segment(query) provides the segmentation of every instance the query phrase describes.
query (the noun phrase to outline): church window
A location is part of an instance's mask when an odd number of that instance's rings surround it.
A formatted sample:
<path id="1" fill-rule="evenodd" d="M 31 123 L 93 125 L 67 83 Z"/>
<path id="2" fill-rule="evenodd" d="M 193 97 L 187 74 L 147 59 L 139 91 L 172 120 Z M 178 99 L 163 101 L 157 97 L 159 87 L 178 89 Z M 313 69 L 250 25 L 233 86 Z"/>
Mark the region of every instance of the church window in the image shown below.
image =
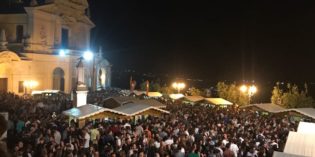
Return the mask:
<path id="1" fill-rule="evenodd" d="M 16 41 L 17 43 L 21 43 L 23 39 L 23 25 L 17 25 L 16 28 Z"/>
<path id="2" fill-rule="evenodd" d="M 23 93 L 24 91 L 24 81 L 19 81 L 18 84 L 18 91 L 19 93 Z"/>
<path id="3" fill-rule="evenodd" d="M 61 44 L 62 48 L 68 48 L 69 40 L 69 30 L 66 28 L 62 28 L 62 32 L 60 33 L 62 33 L 61 37 L 62 39 L 61 40 Z"/>

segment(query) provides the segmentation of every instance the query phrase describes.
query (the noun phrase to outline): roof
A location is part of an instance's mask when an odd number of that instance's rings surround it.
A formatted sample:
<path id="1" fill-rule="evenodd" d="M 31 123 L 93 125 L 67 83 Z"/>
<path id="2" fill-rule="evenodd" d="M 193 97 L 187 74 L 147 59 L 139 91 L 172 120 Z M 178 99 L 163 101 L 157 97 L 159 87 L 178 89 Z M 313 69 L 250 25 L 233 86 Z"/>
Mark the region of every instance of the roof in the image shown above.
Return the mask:
<path id="1" fill-rule="evenodd" d="M 273 113 L 277 113 L 282 111 L 286 109 L 282 107 L 271 103 L 265 103 L 261 104 L 255 104 L 247 105 L 240 108 L 245 108 L 254 106 L 259 108 L 265 111 Z"/>
<path id="2" fill-rule="evenodd" d="M 315 157 L 315 145 L 314 141 L 315 137 L 315 133 L 312 134 L 295 132 L 289 132 L 289 133 L 284 150 L 284 153 L 287 153 L 297 155 L 306 156 Z"/>
<path id="3" fill-rule="evenodd" d="M 292 154 L 281 152 L 274 151 L 273 153 L 273 157 L 304 157 L 304 156 Z"/>
<path id="4" fill-rule="evenodd" d="M 128 114 L 114 110 L 108 108 L 104 108 L 99 106 L 88 104 L 76 108 L 72 108 L 68 110 L 64 111 L 63 112 L 64 115 L 75 117 L 79 119 L 83 119 L 94 115 L 99 113 L 107 111 L 123 115 L 128 116 Z"/>
<path id="5" fill-rule="evenodd" d="M 154 107 L 149 105 L 134 103 L 130 103 L 132 104 L 127 104 L 113 109 L 113 110 L 127 114 L 130 116 L 132 116 L 151 109 L 157 110 L 164 113 L 170 113 L 167 111 L 163 110 L 156 107 Z"/>
<path id="6" fill-rule="evenodd" d="M 119 96 L 115 97 L 111 97 L 107 99 L 113 99 L 118 102 L 118 103 L 122 105 L 122 104 L 129 103 L 135 100 L 136 100 L 136 98 L 129 96 Z"/>
<path id="7" fill-rule="evenodd" d="M 180 94 L 170 94 L 169 96 L 170 98 L 175 100 L 185 97 L 184 95 L 179 93 Z"/>
<path id="8" fill-rule="evenodd" d="M 315 123 L 304 122 L 300 122 L 298 126 L 297 131 L 299 133 L 315 133 Z"/>
<path id="9" fill-rule="evenodd" d="M 162 108 L 166 107 L 166 105 L 156 100 L 152 99 L 146 99 L 142 100 L 135 100 L 132 102 L 137 103 L 148 105 L 153 107 Z"/>
<path id="10" fill-rule="evenodd" d="M 146 91 L 140 91 L 134 90 L 133 93 L 138 96 L 143 95 L 147 94 L 146 93 Z"/>
<path id="11" fill-rule="evenodd" d="M 118 97 L 112 97 L 105 99 L 103 103 L 103 107 L 112 109 L 115 108 L 122 106 L 127 104 L 134 103 L 142 104 L 159 108 L 163 108 L 167 106 L 166 105 L 156 100 L 150 99 L 145 99 L 143 100 L 137 99 L 133 97 L 127 96 L 122 96 Z"/>
<path id="12" fill-rule="evenodd" d="M 205 100 L 215 105 L 231 105 L 234 104 L 222 98 L 205 98 Z"/>
<path id="13" fill-rule="evenodd" d="M 159 92 L 148 92 L 148 96 L 151 97 L 162 97 L 163 95 Z"/>
<path id="14" fill-rule="evenodd" d="M 313 108 L 295 108 L 291 109 L 286 109 L 280 112 L 294 111 L 304 115 L 312 118 L 315 119 L 315 109 Z"/>
<path id="15" fill-rule="evenodd" d="M 105 109 L 105 108 L 99 106 L 88 104 L 89 105 L 84 105 L 77 108 L 72 108 L 68 110 L 64 111 L 63 110 L 63 114 L 74 117 L 81 119 L 87 117 L 100 113 L 106 110 Z"/>
<path id="16" fill-rule="evenodd" d="M 185 96 L 185 99 L 189 100 L 187 101 L 196 102 L 201 101 L 205 99 L 204 97 L 200 96 Z"/>

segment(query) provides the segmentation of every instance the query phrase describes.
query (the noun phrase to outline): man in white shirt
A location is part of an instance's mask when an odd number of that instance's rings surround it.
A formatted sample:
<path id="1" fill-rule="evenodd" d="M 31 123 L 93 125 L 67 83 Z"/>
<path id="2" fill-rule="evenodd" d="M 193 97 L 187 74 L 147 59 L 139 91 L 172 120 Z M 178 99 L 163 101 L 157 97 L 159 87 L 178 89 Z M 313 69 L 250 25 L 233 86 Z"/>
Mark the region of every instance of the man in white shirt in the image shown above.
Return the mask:
<path id="1" fill-rule="evenodd" d="M 239 149 L 237 145 L 235 144 L 236 142 L 236 140 L 232 140 L 230 147 L 230 149 L 234 154 L 235 157 L 237 157 Z"/>
<path id="2" fill-rule="evenodd" d="M 90 137 L 90 136 L 87 130 L 83 130 L 84 145 L 84 149 L 89 149 Z"/>

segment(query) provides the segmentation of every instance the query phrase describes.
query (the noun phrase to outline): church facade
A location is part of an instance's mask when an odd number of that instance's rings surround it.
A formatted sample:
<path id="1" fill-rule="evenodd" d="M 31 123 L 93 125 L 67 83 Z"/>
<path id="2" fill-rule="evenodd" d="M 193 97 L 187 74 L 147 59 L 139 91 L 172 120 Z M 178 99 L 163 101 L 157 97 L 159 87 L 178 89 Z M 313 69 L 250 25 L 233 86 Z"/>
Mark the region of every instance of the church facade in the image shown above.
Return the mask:
<path id="1" fill-rule="evenodd" d="M 23 8 L 24 10 L 14 13 L 0 13 L 0 28 L 1 32 L 0 39 L 0 91 L 13 92 L 20 95 L 27 93 L 33 90 L 60 90 L 69 93 L 76 87 L 78 77 L 77 70 L 78 61 L 83 58 L 85 84 L 92 90 L 110 87 L 111 81 L 111 66 L 109 62 L 103 58 L 101 50 L 92 53 L 89 51 L 90 45 L 90 31 L 95 25 L 87 15 L 88 4 L 87 0 L 47 0 L 43 4 L 39 4 L 36 0 L 32 0 L 28 6 Z"/>

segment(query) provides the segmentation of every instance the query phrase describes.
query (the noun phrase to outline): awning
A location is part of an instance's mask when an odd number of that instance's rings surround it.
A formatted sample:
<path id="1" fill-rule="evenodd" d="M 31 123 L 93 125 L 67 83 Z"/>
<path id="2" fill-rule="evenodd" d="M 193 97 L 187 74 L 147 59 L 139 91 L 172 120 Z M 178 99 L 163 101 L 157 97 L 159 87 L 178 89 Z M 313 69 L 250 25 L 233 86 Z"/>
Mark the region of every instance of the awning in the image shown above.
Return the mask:
<path id="1" fill-rule="evenodd" d="M 165 113 L 169 113 L 169 111 L 167 111 L 160 109 L 159 108 L 148 105 L 135 103 L 130 103 L 132 104 L 127 104 L 113 109 L 111 110 L 115 110 L 115 111 L 124 113 L 128 115 L 129 116 L 133 116 L 140 113 L 144 112 L 151 109 L 159 111 Z"/>
<path id="2" fill-rule="evenodd" d="M 106 108 L 101 107 L 99 106 L 88 104 L 76 108 L 72 108 L 68 110 L 64 111 L 63 110 L 63 114 L 68 116 L 73 117 L 80 119 L 82 119 L 93 116 L 94 115 L 107 111 L 127 116 L 128 114 L 123 113 L 118 111 Z"/>
<path id="3" fill-rule="evenodd" d="M 304 122 L 300 122 L 298 126 L 297 131 L 299 133 L 314 133 L 315 135 L 315 123 Z"/>
<path id="4" fill-rule="evenodd" d="M 315 145 L 314 138 L 315 140 L 315 135 L 313 132 L 312 134 L 306 133 L 293 132 L 289 132 L 285 147 L 284 152 L 285 153 L 303 156 L 315 157 Z"/>
<path id="5" fill-rule="evenodd" d="M 184 95 L 179 93 L 180 94 L 170 94 L 169 97 L 174 100 L 176 100 L 180 99 L 184 97 Z"/>
<path id="6" fill-rule="evenodd" d="M 154 107 L 161 108 L 165 108 L 166 106 L 166 105 L 156 100 L 152 99 L 146 99 L 142 100 L 133 100 L 133 103 L 143 104 L 148 105 Z"/>
<path id="7" fill-rule="evenodd" d="M 257 107 L 265 111 L 273 113 L 277 113 L 282 111 L 286 109 L 282 107 L 271 103 L 264 103 L 260 104 L 253 104 L 239 107 L 241 108 L 254 107 L 252 106 Z"/>
<path id="8" fill-rule="evenodd" d="M 232 105 L 234 104 L 222 98 L 205 98 L 206 101 L 212 104 L 217 105 Z"/>
<path id="9" fill-rule="evenodd" d="M 159 92 L 148 92 L 148 95 L 146 96 L 151 97 L 162 97 L 163 95 Z"/>
<path id="10" fill-rule="evenodd" d="M 290 109 L 285 109 L 279 112 L 285 112 L 294 111 L 299 113 L 308 117 L 310 117 L 314 119 L 315 119 L 315 109 L 313 108 L 294 108 Z"/>
<path id="11" fill-rule="evenodd" d="M 201 96 L 185 96 L 185 99 L 191 102 L 198 102 L 204 100 L 205 98 Z"/>
<path id="12" fill-rule="evenodd" d="M 273 157 L 306 157 L 304 156 L 292 154 L 281 152 L 274 151 L 273 153 Z"/>

